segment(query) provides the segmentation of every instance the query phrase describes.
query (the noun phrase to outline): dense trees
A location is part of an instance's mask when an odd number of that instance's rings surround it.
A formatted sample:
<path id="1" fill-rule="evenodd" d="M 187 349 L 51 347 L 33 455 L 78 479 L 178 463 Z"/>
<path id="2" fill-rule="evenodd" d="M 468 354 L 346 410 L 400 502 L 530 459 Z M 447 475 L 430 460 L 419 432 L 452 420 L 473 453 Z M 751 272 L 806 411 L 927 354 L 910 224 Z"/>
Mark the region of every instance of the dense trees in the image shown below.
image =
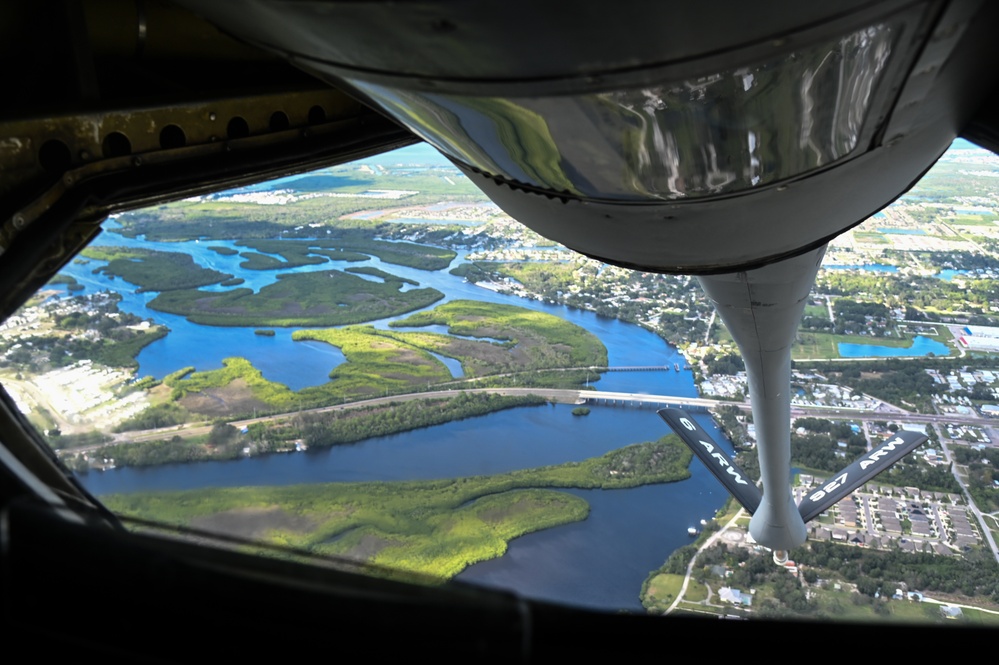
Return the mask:
<path id="1" fill-rule="evenodd" d="M 833 473 L 841 470 L 867 450 L 867 440 L 862 434 L 853 432 L 849 423 L 816 418 L 799 418 L 794 421 L 793 427 L 806 429 L 805 434 L 792 433 L 791 440 L 792 462 L 807 468 Z M 948 466 L 932 466 L 921 459 L 910 455 L 894 465 L 879 477 L 879 481 L 901 487 L 918 487 L 926 490 L 956 493 L 960 491 L 960 487 Z"/>
<path id="2" fill-rule="evenodd" d="M 176 425 L 186 422 L 189 416 L 188 411 L 178 404 L 169 402 L 148 407 L 140 413 L 122 422 L 114 431 L 118 432 L 154 429 Z"/>
<path id="3" fill-rule="evenodd" d="M 105 446 L 93 453 L 96 459 L 113 458 L 117 466 L 139 466 L 191 461 L 233 459 L 246 454 L 260 454 L 293 449 L 295 442 L 301 440 L 311 447 L 323 447 L 344 444 L 481 415 L 508 408 L 546 404 L 544 399 L 533 395 L 512 397 L 488 394 L 459 392 L 452 398 L 421 400 L 324 413 L 309 413 L 268 423 L 253 423 L 243 432 L 224 422 L 215 422 L 207 436 L 184 438 L 177 436 L 167 439 L 137 443 L 124 443 Z M 128 429 L 137 429 L 141 426 L 161 427 L 180 422 L 188 414 L 177 404 L 164 404 L 149 409 L 127 422 Z"/>
<path id="4" fill-rule="evenodd" d="M 107 260 L 108 264 L 94 271 L 120 277 L 140 287 L 139 291 L 162 291 L 193 288 L 214 284 L 234 276 L 197 265 L 191 256 L 183 253 L 121 247 L 91 247 L 83 250 L 82 255 L 92 259 Z"/>
<path id="5" fill-rule="evenodd" d="M 999 464 L 999 450 L 989 448 L 981 450 L 968 447 L 954 445 L 951 449 L 958 463 L 967 466 L 968 472 L 967 482 L 971 493 L 978 507 L 987 513 L 999 510 L 999 488 L 994 481 L 999 480 L 999 472 L 997 468 Z"/>
<path id="6" fill-rule="evenodd" d="M 815 370 L 824 372 L 833 380 L 849 386 L 858 392 L 868 394 L 894 404 L 908 403 L 929 410 L 929 397 L 947 391 L 947 386 L 936 382 L 925 370 L 935 368 L 943 370 L 958 369 L 972 362 L 995 366 L 999 360 L 943 359 L 928 358 L 917 363 L 907 359 L 888 359 L 883 360 L 857 361 L 833 369 L 826 365 Z M 807 367 L 807 363 L 798 363 L 797 368 Z"/>
<path id="7" fill-rule="evenodd" d="M 396 433 L 476 416 L 512 407 L 529 405 L 534 406 L 546 403 L 544 399 L 536 396 L 514 397 L 460 392 L 454 398 L 435 400 L 416 400 L 373 409 L 336 411 L 324 413 L 304 414 L 301 419 L 301 438 L 311 447 L 322 447 L 354 442 L 373 437 Z"/>
<path id="8" fill-rule="evenodd" d="M 709 353 L 704 356 L 703 361 L 706 366 L 706 374 L 713 374 L 734 375 L 741 371 L 745 371 L 745 364 L 741 356 L 736 353 L 729 353 L 716 357 L 713 353 Z"/>
<path id="9" fill-rule="evenodd" d="M 942 313 L 980 313 L 987 310 L 990 303 L 999 299 L 999 284 L 992 280 L 969 277 L 967 281 L 960 283 L 940 279 L 936 277 L 905 276 L 880 274 L 876 275 L 838 271 L 824 271 L 817 280 L 816 287 L 817 292 L 842 296 L 862 304 L 876 303 L 889 307 L 910 307 L 920 311 L 930 310 Z"/>
<path id="10" fill-rule="evenodd" d="M 219 326 L 301 326 L 340 325 L 364 322 L 401 314 L 428 306 L 445 296 L 432 287 L 401 291 L 402 280 L 374 282 L 336 270 L 311 272 L 279 274 L 277 280 L 256 292 L 248 288 L 238 288 L 226 291 L 205 291 L 197 289 L 177 289 L 161 293 L 147 305 L 152 309 L 185 316 L 195 323 Z"/>
<path id="11" fill-rule="evenodd" d="M 707 323 L 699 318 L 693 320 L 688 313 L 664 312 L 659 318 L 659 335 L 673 344 L 679 344 L 702 338 L 707 331 Z"/>
<path id="12" fill-rule="evenodd" d="M 877 478 L 877 482 L 883 482 L 900 487 L 917 487 L 923 490 L 956 493 L 960 493 L 960 486 L 954 477 L 950 465 L 934 466 L 926 463 L 921 458 L 909 455 L 891 467 Z"/>
<path id="13" fill-rule="evenodd" d="M 891 595 L 896 588 L 904 584 L 909 590 L 936 591 L 946 593 L 961 593 L 968 596 L 986 596 L 999 603 L 999 569 L 987 548 L 974 550 L 961 557 L 943 557 L 938 555 L 897 551 L 876 551 L 830 543 L 810 542 L 808 547 L 797 551 L 795 558 L 798 563 L 822 568 L 858 585 L 863 581 L 861 592 L 873 595 L 880 589 L 882 595 Z"/>
<path id="14" fill-rule="evenodd" d="M 792 433 L 791 440 L 791 453 L 793 463 L 809 468 L 833 473 L 841 469 L 866 450 L 867 440 L 862 434 L 854 433 L 849 423 L 816 418 L 799 418 L 794 421 L 793 428 L 806 430 L 806 434 Z"/>
<path id="15" fill-rule="evenodd" d="M 832 329 L 838 334 L 869 334 L 873 333 L 877 336 L 883 336 L 889 324 L 890 311 L 884 304 L 873 302 L 861 302 L 844 298 L 834 300 L 835 323 Z"/>

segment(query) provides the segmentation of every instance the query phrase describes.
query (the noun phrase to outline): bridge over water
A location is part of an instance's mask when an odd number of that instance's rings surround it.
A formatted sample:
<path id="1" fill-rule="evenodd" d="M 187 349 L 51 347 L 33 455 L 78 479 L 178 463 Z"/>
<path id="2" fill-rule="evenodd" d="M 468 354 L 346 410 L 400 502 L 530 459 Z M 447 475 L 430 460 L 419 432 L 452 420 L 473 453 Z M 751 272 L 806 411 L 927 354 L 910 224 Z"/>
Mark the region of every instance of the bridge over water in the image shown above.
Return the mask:
<path id="1" fill-rule="evenodd" d="M 658 409 L 667 407 L 680 408 L 690 411 L 706 411 L 710 408 L 720 403 L 727 403 L 710 399 L 664 395 L 657 395 L 602 391 L 580 391 L 578 402 L 582 404 L 600 404 L 650 408 Z"/>
<path id="2" fill-rule="evenodd" d="M 678 365 L 673 366 L 665 365 L 654 365 L 652 366 L 625 366 L 603 367 L 594 367 L 589 369 L 604 372 L 640 372 L 663 371 L 681 371 L 685 368 Z"/>

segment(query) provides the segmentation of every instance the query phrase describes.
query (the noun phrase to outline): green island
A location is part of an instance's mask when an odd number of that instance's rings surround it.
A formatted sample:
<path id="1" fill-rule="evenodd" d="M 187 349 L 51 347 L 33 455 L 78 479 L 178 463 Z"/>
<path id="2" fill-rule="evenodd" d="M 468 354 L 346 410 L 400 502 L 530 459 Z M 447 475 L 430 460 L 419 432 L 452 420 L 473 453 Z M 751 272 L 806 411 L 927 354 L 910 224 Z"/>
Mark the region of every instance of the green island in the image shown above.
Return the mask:
<path id="1" fill-rule="evenodd" d="M 253 252 L 244 252 L 240 255 L 247 260 L 240 264 L 241 268 L 253 270 L 261 270 L 284 269 L 307 265 L 315 265 L 328 262 L 331 257 L 325 252 L 344 252 L 344 250 L 335 248 L 320 248 L 316 245 L 299 241 L 267 240 L 257 240 L 255 241 L 238 241 L 237 245 L 257 250 Z M 360 261 L 368 259 L 368 255 L 355 252 L 346 252 L 339 260 L 352 261 Z"/>
<path id="2" fill-rule="evenodd" d="M 322 555 L 348 558 L 388 569 L 421 573 L 443 580 L 452 577 L 472 563 L 501 556 L 512 539 L 531 532 L 585 519 L 590 509 L 584 499 L 545 488 L 586 488 L 619 489 L 654 483 L 674 482 L 689 477 L 690 451 L 672 434 L 657 441 L 631 445 L 588 460 L 494 475 L 426 481 L 321 484 L 274 487 L 215 488 L 189 491 L 102 496 L 101 500 L 110 510 L 123 515 L 191 527 L 306 550 Z"/>
<path id="3" fill-rule="evenodd" d="M 255 329 L 254 334 L 259 336 L 274 337 L 276 333 L 273 329 Z"/>
<path id="4" fill-rule="evenodd" d="M 323 263 L 332 258 L 350 261 L 363 260 L 372 254 L 387 263 L 431 271 L 446 268 L 457 255 L 453 250 L 406 242 L 390 242 L 374 239 L 371 234 L 352 229 L 338 229 L 335 237 L 304 240 L 287 239 L 279 240 L 269 240 L 255 239 L 239 240 L 237 244 L 259 252 L 241 254 L 249 260 L 240 265 L 244 268 L 262 270 Z M 281 256 L 283 260 L 279 260 L 266 254 Z"/>
<path id="5" fill-rule="evenodd" d="M 438 360 L 428 353 L 416 347 L 380 334 L 373 328 L 365 326 L 338 329 L 302 330 L 293 333 L 293 340 L 318 340 L 335 345 L 343 351 L 346 361 L 333 369 L 330 374 L 330 382 L 295 392 L 283 384 L 266 380 L 259 370 L 244 358 L 225 358 L 221 369 L 198 372 L 185 368 L 164 378 L 164 383 L 172 389 L 170 399 L 192 412 L 214 417 L 229 417 L 258 413 L 275 413 L 301 408 L 313 408 L 341 402 L 346 399 L 357 399 L 424 390 L 430 385 L 450 380 L 450 371 Z"/>
<path id="6" fill-rule="evenodd" d="M 367 326 L 294 331 L 292 340 L 319 340 L 339 348 L 347 360 L 330 371 L 330 382 L 296 391 L 267 379 L 245 358 L 226 358 L 221 369 L 197 372 L 187 367 L 164 378 L 163 383 L 171 389 L 169 400 L 190 412 L 212 417 L 232 417 L 254 413 L 263 414 L 335 404 L 346 400 L 422 391 L 439 384 L 454 382 L 451 372 L 433 353 L 460 360 L 467 379 L 514 373 L 519 386 L 576 386 L 597 375 L 592 371 L 560 371 L 565 367 L 606 365 L 606 348 L 595 336 L 573 324 L 553 316 L 517 307 L 468 301 L 454 301 L 399 323 L 403 325 L 427 325 L 436 320 L 446 321 L 466 335 L 509 340 L 501 343 L 429 333 L 386 331 Z M 138 415 L 133 422 L 158 422 L 159 406 L 150 407 L 150 417 Z M 545 380 L 531 380 L 545 375 L 544 370 L 552 370 L 559 376 Z"/>
<path id="7" fill-rule="evenodd" d="M 82 291 L 85 287 L 81 284 L 75 278 L 70 275 L 62 274 L 58 274 L 48 282 L 47 286 L 65 286 L 67 291 L 70 292 Z"/>
<path id="8" fill-rule="evenodd" d="M 588 416 L 591 412 L 590 408 L 586 407 L 576 407 L 571 412 L 573 416 Z"/>
<path id="9" fill-rule="evenodd" d="M 273 410 L 295 406 L 295 393 L 282 384 L 266 380 L 260 371 L 243 357 L 225 358 L 221 369 L 196 372 L 193 367 L 187 367 L 164 377 L 163 384 L 172 389 L 170 400 L 192 412 L 218 416 L 247 414 L 258 408 Z M 150 407 L 150 410 L 162 407 Z M 143 420 L 140 413 L 139 421 Z"/>
<path id="10" fill-rule="evenodd" d="M 190 255 L 182 253 L 120 247 L 87 247 L 81 254 L 91 259 L 108 261 L 107 265 L 99 268 L 94 271 L 121 278 L 140 287 L 138 292 L 190 289 L 215 284 L 234 276 L 199 266 Z"/>
<path id="11" fill-rule="evenodd" d="M 235 255 L 239 253 L 238 251 L 228 247 L 222 246 L 208 246 L 208 249 L 217 253 L 223 256 L 231 256 Z"/>
<path id="12" fill-rule="evenodd" d="M 84 356 L 109 367 L 138 368 L 136 357 L 148 345 L 168 335 L 169 329 L 157 325 L 146 330 L 119 330 L 110 334 L 104 339 L 94 342 L 89 342 L 85 340 L 73 340 L 65 350 L 69 360 L 71 358 Z M 73 338 L 66 338 L 67 343 Z"/>
<path id="13" fill-rule="evenodd" d="M 185 316 L 194 323 L 221 326 L 250 326 L 261 325 L 285 327 L 298 326 L 347 325 L 393 316 L 425 307 L 443 298 L 443 293 L 431 288 L 400 290 L 401 281 L 378 283 L 336 270 L 314 272 L 279 274 L 276 282 L 261 288 L 259 293 L 245 287 L 223 292 L 190 289 L 163 291 L 147 305 L 153 309 Z"/>
<path id="14" fill-rule="evenodd" d="M 351 251 L 339 249 L 321 249 L 312 247 L 309 253 L 325 256 L 332 260 L 337 261 L 354 262 L 365 261 L 370 258 L 367 254 Z"/>
<path id="15" fill-rule="evenodd" d="M 344 272 L 359 274 L 363 274 L 380 278 L 385 282 L 396 281 L 415 286 L 419 286 L 418 282 L 407 278 L 403 278 L 392 274 L 371 266 L 363 266 L 359 267 L 347 267 Z"/>
<path id="16" fill-rule="evenodd" d="M 240 263 L 240 268 L 248 270 L 264 270 L 287 269 L 308 265 L 316 265 L 328 262 L 327 257 L 308 255 L 308 247 L 300 247 L 301 252 L 293 252 L 286 248 L 283 260 L 270 255 L 254 252 L 243 252 L 239 255 L 245 260 Z"/>
<path id="17" fill-rule="evenodd" d="M 447 367 L 429 353 L 403 339 L 395 339 L 370 326 L 353 326 L 340 329 L 300 330 L 291 334 L 294 340 L 312 340 L 325 342 L 339 348 L 343 353 L 347 361 L 334 368 L 330 374 L 331 383 L 330 388 L 338 394 L 360 397 L 375 395 L 379 392 L 399 392 L 425 388 L 429 385 L 451 380 L 452 376 Z M 327 391 L 326 385 L 301 390 L 302 395 L 312 395 Z"/>
<path id="18" fill-rule="evenodd" d="M 301 417 L 300 433 L 303 440 L 309 447 L 321 447 L 353 443 L 376 437 L 452 422 L 512 408 L 545 405 L 549 403 L 545 399 L 534 395 L 510 396 L 496 394 L 460 392 L 451 397 L 422 399 L 361 408 L 305 414 Z"/>
<path id="19" fill-rule="evenodd" d="M 496 394 L 458 392 L 448 397 L 420 398 L 407 401 L 312 412 L 277 417 L 248 424 L 243 432 L 223 421 L 218 421 L 210 427 L 192 428 L 170 437 L 155 440 L 109 444 L 95 451 L 93 457 L 114 459 L 118 467 L 235 459 L 244 457 L 298 450 L 302 447 L 318 448 L 355 443 L 368 439 L 485 415 L 506 409 L 547 404 L 546 400 L 535 395 L 508 396 Z M 120 426 L 119 431 L 165 427 L 183 422 L 190 414 L 177 404 L 164 404 L 150 409 Z M 90 470 L 84 458 L 66 460 L 78 471 Z"/>
<path id="20" fill-rule="evenodd" d="M 607 350 L 597 337 L 580 327 L 554 316 L 520 307 L 467 300 L 455 300 L 398 321 L 391 322 L 390 327 L 419 327 L 433 325 L 447 325 L 450 334 L 458 336 L 504 340 L 510 344 L 509 354 L 532 368 L 607 366 Z M 424 334 L 420 341 L 435 346 L 434 350 L 448 356 L 462 358 L 460 353 L 447 351 L 460 347 L 462 340 L 445 336 Z M 476 367 L 464 367 L 467 375 L 476 376 Z"/>
<path id="21" fill-rule="evenodd" d="M 491 281 L 494 277 L 495 264 L 491 264 L 475 262 L 469 262 L 465 263 L 461 263 L 449 270 L 449 274 L 464 278 L 467 282 L 476 283 L 480 281 Z"/>

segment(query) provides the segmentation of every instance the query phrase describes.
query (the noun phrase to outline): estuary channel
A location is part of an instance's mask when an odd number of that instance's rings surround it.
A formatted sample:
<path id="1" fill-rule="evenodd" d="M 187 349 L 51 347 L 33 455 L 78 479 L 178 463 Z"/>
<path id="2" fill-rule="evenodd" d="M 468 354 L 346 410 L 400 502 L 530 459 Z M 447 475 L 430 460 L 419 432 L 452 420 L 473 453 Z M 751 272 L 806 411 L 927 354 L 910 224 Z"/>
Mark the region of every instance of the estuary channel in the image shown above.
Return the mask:
<path id="1" fill-rule="evenodd" d="M 270 455 L 235 461 L 120 469 L 83 475 L 82 482 L 95 494 L 217 486 L 262 485 L 363 480 L 389 481 L 487 474 L 584 459 L 633 443 L 657 439 L 669 431 L 651 409 L 595 406 L 588 417 L 572 417 L 569 405 L 517 409 L 349 445 L 301 453 Z M 592 510 L 587 520 L 514 539 L 504 557 L 470 566 L 457 580 L 504 588 L 531 597 L 595 608 L 640 610 L 638 596 L 642 580 L 676 548 L 690 542 L 687 529 L 712 516 L 725 500 L 725 492 L 695 459 L 690 480 L 626 490 L 568 490 L 586 499 Z M 376 258 L 354 263 L 334 262 L 279 271 L 241 270 L 239 256 L 223 256 L 207 248 L 211 245 L 245 249 L 226 241 L 151 242 L 123 237 L 110 230 L 96 244 L 131 246 L 190 254 L 199 265 L 240 276 L 256 291 L 275 280 L 276 273 L 370 265 L 442 291 L 447 300 L 470 299 L 521 306 L 559 316 L 592 332 L 607 346 L 610 366 L 664 365 L 667 371 L 606 373 L 593 385 L 597 390 L 697 396 L 692 376 L 679 352 L 653 333 L 638 326 L 588 312 L 502 294 L 470 284 L 444 270 L 430 272 L 384 263 Z M 291 329 L 277 329 L 274 337 L 254 335 L 254 329 L 204 326 L 146 307 L 156 293 L 137 293 L 133 284 L 92 272 L 104 263 L 92 261 L 64 269 L 85 287 L 83 293 L 106 289 L 122 294 L 121 309 L 170 327 L 170 334 L 148 346 L 139 356 L 140 374 L 160 377 L 189 365 L 203 371 L 220 367 L 223 357 L 245 356 L 268 378 L 296 389 L 325 382 L 331 369 L 344 360 L 338 349 L 318 342 L 291 342 Z M 707 415 L 697 415 L 703 427 L 715 427 Z M 386 327 L 388 319 L 373 324 Z"/>

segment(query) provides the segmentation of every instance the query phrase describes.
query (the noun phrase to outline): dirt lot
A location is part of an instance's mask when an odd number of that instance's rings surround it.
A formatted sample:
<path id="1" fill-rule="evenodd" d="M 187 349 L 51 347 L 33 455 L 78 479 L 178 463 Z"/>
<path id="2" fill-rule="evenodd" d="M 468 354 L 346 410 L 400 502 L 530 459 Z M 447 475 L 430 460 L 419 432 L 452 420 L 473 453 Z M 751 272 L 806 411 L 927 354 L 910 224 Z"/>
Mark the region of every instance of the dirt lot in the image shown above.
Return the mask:
<path id="1" fill-rule="evenodd" d="M 376 555 L 383 549 L 396 544 L 395 542 L 389 539 L 370 534 L 365 534 L 360 539 L 359 543 L 339 556 L 359 561 L 368 561 Z"/>
<path id="2" fill-rule="evenodd" d="M 178 402 L 193 413 L 224 417 L 234 414 L 252 413 L 254 409 L 265 411 L 273 409 L 268 404 L 255 398 L 244 380 L 238 379 L 223 387 L 207 389 L 201 392 L 189 394 Z"/>
<path id="3" fill-rule="evenodd" d="M 279 508 L 247 508 L 235 509 L 192 520 L 191 527 L 223 535 L 255 540 L 264 539 L 268 533 L 275 530 L 305 533 L 316 528 L 316 524 L 310 519 L 300 516 L 292 515 Z"/>

